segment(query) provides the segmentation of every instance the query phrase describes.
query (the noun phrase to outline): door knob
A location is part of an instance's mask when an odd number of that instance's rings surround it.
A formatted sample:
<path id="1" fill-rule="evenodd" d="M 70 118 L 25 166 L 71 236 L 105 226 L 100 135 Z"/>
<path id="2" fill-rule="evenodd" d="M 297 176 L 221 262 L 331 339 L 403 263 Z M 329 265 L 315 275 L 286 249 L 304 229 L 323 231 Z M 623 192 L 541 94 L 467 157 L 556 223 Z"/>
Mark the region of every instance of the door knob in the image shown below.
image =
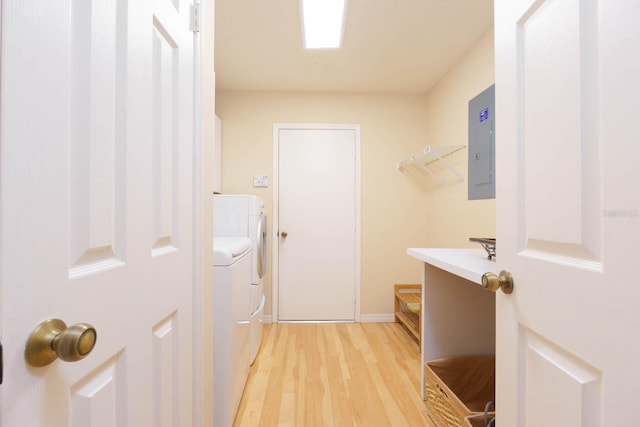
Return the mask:
<path id="1" fill-rule="evenodd" d="M 283 239 L 286 239 L 288 235 L 288 232 L 284 231 L 283 230 L 280 234 Z"/>
<path id="2" fill-rule="evenodd" d="M 487 290 L 492 292 L 496 292 L 500 288 L 505 294 L 509 294 L 513 292 L 514 282 L 511 274 L 507 270 L 502 270 L 499 275 L 489 272 L 482 275 L 482 287 Z"/>
<path id="3" fill-rule="evenodd" d="M 94 327 L 85 323 L 79 323 L 68 327 L 61 319 L 48 319 L 37 326 L 31 333 L 28 338 L 25 350 L 25 359 L 31 366 L 38 367 L 46 366 L 58 358 L 64 361 L 71 362 L 81 360 L 91 352 L 95 345 L 97 338 L 97 333 Z"/>

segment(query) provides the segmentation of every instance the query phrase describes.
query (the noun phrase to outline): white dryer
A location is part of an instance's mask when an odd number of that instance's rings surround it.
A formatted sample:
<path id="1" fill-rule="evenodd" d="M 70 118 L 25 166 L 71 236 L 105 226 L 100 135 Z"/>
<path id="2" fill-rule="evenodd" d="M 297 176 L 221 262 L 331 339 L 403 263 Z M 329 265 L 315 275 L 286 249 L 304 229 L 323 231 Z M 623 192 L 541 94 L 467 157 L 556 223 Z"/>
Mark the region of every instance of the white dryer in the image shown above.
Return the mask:
<path id="1" fill-rule="evenodd" d="M 251 241 L 246 237 L 224 237 L 214 236 L 213 251 L 214 345 L 214 422 L 215 426 L 231 427 L 237 411 L 249 373 L 250 364 L 246 362 L 250 355 L 250 307 Z"/>
<path id="2" fill-rule="evenodd" d="M 263 287 L 263 282 L 267 268 L 267 220 L 263 200 L 253 195 L 214 195 L 214 236 L 247 236 L 252 242 L 251 282 L 250 301 L 250 328 L 251 332 L 250 365 L 254 362 L 259 351 L 263 335 L 263 318 L 265 299 Z"/>

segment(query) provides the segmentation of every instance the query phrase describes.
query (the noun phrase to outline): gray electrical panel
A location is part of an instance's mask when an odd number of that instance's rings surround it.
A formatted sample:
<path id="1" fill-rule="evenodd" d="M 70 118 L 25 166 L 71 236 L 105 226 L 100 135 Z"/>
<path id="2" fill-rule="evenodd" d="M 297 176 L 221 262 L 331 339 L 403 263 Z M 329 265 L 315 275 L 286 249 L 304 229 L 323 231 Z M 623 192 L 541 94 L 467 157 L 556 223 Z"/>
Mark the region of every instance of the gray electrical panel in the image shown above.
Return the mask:
<path id="1" fill-rule="evenodd" d="M 469 101 L 468 136 L 468 200 L 491 199 L 495 197 L 495 85 L 493 85 Z"/>

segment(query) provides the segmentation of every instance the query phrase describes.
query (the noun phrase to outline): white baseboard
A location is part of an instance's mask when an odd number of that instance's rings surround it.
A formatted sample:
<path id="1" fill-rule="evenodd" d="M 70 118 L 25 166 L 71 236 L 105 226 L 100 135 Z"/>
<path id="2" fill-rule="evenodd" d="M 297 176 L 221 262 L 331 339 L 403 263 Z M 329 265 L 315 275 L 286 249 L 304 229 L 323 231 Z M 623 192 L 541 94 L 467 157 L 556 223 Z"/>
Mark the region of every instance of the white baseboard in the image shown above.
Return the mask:
<path id="1" fill-rule="evenodd" d="M 395 318 L 394 314 L 360 314 L 360 323 L 391 323 L 395 322 Z"/>
<path id="2" fill-rule="evenodd" d="M 394 314 L 360 314 L 360 323 L 391 323 L 395 322 L 395 318 Z M 263 315 L 263 324 L 269 324 L 273 323 L 273 319 L 272 315 Z"/>

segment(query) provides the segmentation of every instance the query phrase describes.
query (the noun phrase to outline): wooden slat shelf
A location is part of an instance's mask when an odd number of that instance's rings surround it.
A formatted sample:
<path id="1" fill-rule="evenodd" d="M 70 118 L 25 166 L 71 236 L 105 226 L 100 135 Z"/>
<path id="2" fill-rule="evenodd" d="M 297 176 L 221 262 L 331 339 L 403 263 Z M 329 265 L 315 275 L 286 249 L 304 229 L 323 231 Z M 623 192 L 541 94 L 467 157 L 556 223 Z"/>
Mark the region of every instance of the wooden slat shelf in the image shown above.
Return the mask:
<path id="1" fill-rule="evenodd" d="M 396 296 L 399 300 L 404 302 L 407 303 L 416 303 L 420 304 L 421 302 L 421 293 L 419 292 L 396 292 Z"/>
<path id="2" fill-rule="evenodd" d="M 411 334 L 419 344 L 421 337 L 421 317 L 422 313 L 421 306 L 422 299 L 421 294 L 421 284 L 396 284 L 394 287 L 394 303 L 395 321 L 401 323 Z M 407 304 L 418 304 L 419 308 L 417 313 L 408 309 Z"/>
<path id="3" fill-rule="evenodd" d="M 418 330 L 419 330 L 419 316 L 414 313 L 401 311 L 394 313 L 399 320 L 415 338 L 419 341 L 420 337 Z"/>

